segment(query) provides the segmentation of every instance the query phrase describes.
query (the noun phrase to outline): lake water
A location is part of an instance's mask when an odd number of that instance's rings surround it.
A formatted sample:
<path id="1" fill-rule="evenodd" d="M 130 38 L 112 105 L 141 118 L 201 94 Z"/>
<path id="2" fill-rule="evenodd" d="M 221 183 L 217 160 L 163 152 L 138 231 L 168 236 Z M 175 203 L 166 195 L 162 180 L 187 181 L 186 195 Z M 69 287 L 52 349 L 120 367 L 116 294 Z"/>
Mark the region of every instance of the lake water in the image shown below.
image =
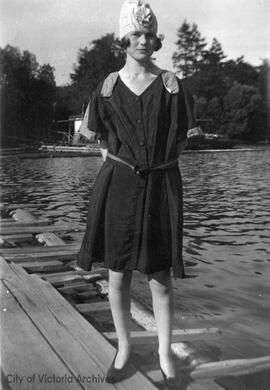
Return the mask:
<path id="1" fill-rule="evenodd" d="M 175 323 L 182 326 L 221 323 L 225 329 L 230 323 L 236 334 L 252 334 L 253 339 L 245 348 L 245 353 L 249 355 L 267 352 L 267 341 L 270 345 L 269 326 L 270 310 L 270 147 L 258 150 L 230 152 L 190 153 L 182 155 L 179 163 L 183 179 L 184 191 L 185 234 L 184 241 L 184 256 L 188 278 L 174 280 L 175 300 Z M 50 217 L 55 223 L 76 223 L 82 228 L 85 224 L 88 201 L 95 178 L 103 160 L 97 156 L 78 158 L 4 159 L 1 168 L 2 202 L 31 205 L 37 214 Z M 151 298 L 145 276 L 134 274 L 133 293 L 140 297 L 147 306 L 151 306 Z M 225 357 L 233 358 L 232 348 L 224 352 Z M 71 239 L 80 239 L 79 235 L 74 235 Z"/>

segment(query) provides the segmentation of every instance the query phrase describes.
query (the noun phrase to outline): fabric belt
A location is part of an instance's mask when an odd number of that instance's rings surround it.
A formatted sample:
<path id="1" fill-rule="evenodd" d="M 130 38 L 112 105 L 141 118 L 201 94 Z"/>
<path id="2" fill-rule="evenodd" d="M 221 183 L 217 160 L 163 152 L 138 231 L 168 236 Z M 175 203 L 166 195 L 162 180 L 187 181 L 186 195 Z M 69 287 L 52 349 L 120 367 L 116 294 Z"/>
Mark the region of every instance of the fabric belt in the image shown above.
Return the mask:
<path id="1" fill-rule="evenodd" d="M 178 165 L 178 159 L 173 160 L 168 162 L 152 166 L 152 167 L 145 166 L 139 167 L 141 166 L 135 165 L 135 166 L 120 158 L 108 152 L 105 160 L 113 164 L 116 163 L 114 162 L 120 163 L 128 167 L 136 174 L 142 176 L 146 175 L 154 171 L 162 170 L 166 170 Z"/>

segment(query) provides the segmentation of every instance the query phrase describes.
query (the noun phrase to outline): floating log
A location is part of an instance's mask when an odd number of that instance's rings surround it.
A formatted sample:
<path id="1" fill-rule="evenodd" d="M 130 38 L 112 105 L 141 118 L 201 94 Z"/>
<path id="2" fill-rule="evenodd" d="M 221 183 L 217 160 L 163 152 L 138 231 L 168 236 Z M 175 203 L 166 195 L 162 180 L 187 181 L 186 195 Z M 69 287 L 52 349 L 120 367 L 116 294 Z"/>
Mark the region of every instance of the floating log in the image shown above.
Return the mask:
<path id="1" fill-rule="evenodd" d="M 55 234 L 51 232 L 44 232 L 37 235 L 36 236 L 36 240 L 37 238 L 38 242 L 43 243 L 47 246 L 54 246 L 65 245 L 65 242 L 59 237 Z"/>
<path id="2" fill-rule="evenodd" d="M 31 213 L 27 210 L 23 209 L 17 209 L 12 211 L 11 210 L 10 214 L 15 220 L 19 222 L 30 223 L 32 222 L 33 223 L 37 221 L 37 218 Z"/>
<path id="3" fill-rule="evenodd" d="M 96 302 L 88 303 L 76 304 L 75 306 L 78 311 L 85 314 L 94 312 L 99 311 L 110 310 L 110 305 L 108 301 L 103 301 L 105 302 Z"/>

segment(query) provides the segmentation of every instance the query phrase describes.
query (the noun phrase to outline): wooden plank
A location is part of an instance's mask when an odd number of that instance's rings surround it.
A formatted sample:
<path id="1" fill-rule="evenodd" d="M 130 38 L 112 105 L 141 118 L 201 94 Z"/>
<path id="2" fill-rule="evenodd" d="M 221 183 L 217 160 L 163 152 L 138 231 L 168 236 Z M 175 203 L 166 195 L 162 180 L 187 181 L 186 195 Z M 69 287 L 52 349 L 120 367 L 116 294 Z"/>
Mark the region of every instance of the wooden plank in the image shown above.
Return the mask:
<path id="1" fill-rule="evenodd" d="M 19 228 L 13 227 L 4 227 L 1 231 L 1 235 L 20 234 L 30 233 L 35 234 L 45 232 L 77 232 L 84 231 L 84 228 L 77 227 L 69 225 L 51 225 L 49 226 L 33 226 L 17 227 Z"/>
<path id="2" fill-rule="evenodd" d="M 49 271 L 63 270 L 65 266 L 64 265 L 62 262 L 58 261 L 49 261 L 40 263 L 36 262 L 28 262 L 22 263 L 22 267 L 28 271 L 34 272 Z"/>
<path id="3" fill-rule="evenodd" d="M 77 310 L 81 313 L 85 313 L 83 314 L 99 311 L 110 310 L 110 305 L 108 301 L 103 301 L 105 302 L 93 302 L 89 303 L 77 304 L 75 306 Z"/>
<path id="4" fill-rule="evenodd" d="M 56 272 L 52 274 L 50 273 L 46 274 L 43 274 L 42 277 L 49 278 L 59 278 L 60 281 L 63 278 L 61 277 L 76 275 L 80 275 L 85 276 L 87 280 L 89 280 L 93 281 L 102 277 L 101 274 L 92 273 L 91 271 L 86 271 L 83 269 L 82 269 L 78 271 L 74 270 L 75 271 Z"/>
<path id="5" fill-rule="evenodd" d="M 18 303 L 10 291 L 0 280 L 1 296 L 1 334 L 5 336 L 1 338 L 1 364 L 4 376 L 9 383 L 7 388 L 13 390 L 23 390 L 29 388 L 34 388 L 38 390 L 52 390 L 52 383 L 47 383 L 41 380 L 44 373 L 49 377 L 54 375 L 59 377 L 66 376 L 71 377 L 72 373 L 41 335 L 39 330 Z M 72 390 L 81 389 L 80 384 L 75 383 L 60 383 L 53 387 L 58 390 Z M 30 384 L 26 381 L 28 377 L 34 375 L 34 383 Z M 17 380 L 13 379 L 12 375 L 17 374 Z"/>
<path id="6" fill-rule="evenodd" d="M 199 340 L 203 339 L 204 341 L 207 336 L 213 337 L 213 335 L 217 335 L 221 333 L 218 328 L 208 328 L 203 329 L 178 329 L 172 331 L 172 342 L 177 342 Z M 132 331 L 130 335 L 133 343 L 136 344 L 144 344 L 146 343 L 153 344 L 157 343 L 157 332 L 143 331 Z M 116 332 L 107 332 L 103 334 L 108 339 L 113 341 L 117 339 L 117 335 Z M 87 305 L 86 303 L 81 305 Z M 79 304 L 75 307 L 80 306 Z"/>
<path id="7" fill-rule="evenodd" d="M 76 243 L 72 244 L 69 244 L 53 246 L 43 247 L 45 246 L 35 246 L 31 245 L 17 248 L 1 248 L 0 251 L 1 255 L 7 256 L 8 255 L 17 255 L 22 257 L 23 256 L 30 254 L 49 253 L 53 253 L 57 254 L 58 252 L 63 253 L 61 252 L 72 251 L 76 251 L 78 252 L 80 248 L 80 244 Z M 5 240 L 5 236 L 1 236 L 4 238 Z"/>
<path id="8" fill-rule="evenodd" d="M 71 293 L 75 291 L 77 289 L 85 288 L 85 287 L 89 288 L 93 285 L 90 285 L 87 281 L 83 280 L 84 281 L 75 282 L 70 284 L 66 284 L 63 286 L 56 289 L 61 293 Z"/>
<path id="9" fill-rule="evenodd" d="M 6 261 L 21 264 L 24 262 L 32 261 L 43 262 L 41 261 L 57 260 L 65 262 L 70 262 L 75 260 L 77 256 L 78 252 L 76 251 L 50 252 L 45 253 L 37 253 L 23 254 L 20 256 L 19 254 L 13 255 L 2 255 L 5 259 Z"/>
<path id="10" fill-rule="evenodd" d="M 54 315 L 59 324 L 63 324 L 68 332 L 71 340 L 74 341 L 84 349 L 81 355 L 74 350 L 70 341 L 66 347 L 69 349 L 80 367 L 80 372 L 85 367 L 86 373 L 99 372 L 93 371 L 91 365 L 94 364 L 98 366 L 100 372 L 106 372 L 115 354 L 115 350 L 97 330 L 92 327 L 52 286 L 48 283 L 39 279 L 36 275 L 28 275 L 28 283 L 35 292 L 37 298 L 42 301 L 42 306 L 45 305 L 49 307 L 50 313 Z M 137 390 L 138 387 L 147 390 L 153 390 L 157 388 L 141 373 L 131 366 L 131 376 L 123 381 L 113 385 L 115 388 L 121 390 Z M 9 266 L 14 270 L 22 267 L 14 264 Z M 104 389 L 102 383 L 98 383 L 98 389 Z M 66 361 L 69 357 L 69 353 L 62 356 Z M 45 312 L 45 323 L 47 320 L 47 316 Z M 107 388 L 112 388 L 112 385 L 107 385 Z M 84 357 L 87 353 L 88 358 Z M 58 334 L 59 338 L 62 335 Z"/>
<path id="11" fill-rule="evenodd" d="M 73 271 L 69 271 L 52 273 L 42 274 L 42 277 L 46 278 L 48 281 L 48 278 L 58 278 L 56 279 L 62 280 L 62 278 L 67 276 L 68 277 L 74 275 L 78 275 L 85 276 L 87 280 L 92 281 L 94 281 L 102 277 L 101 274 L 93 273 L 90 272 L 92 271 L 78 270 L 79 271 L 74 270 Z"/>
<path id="12" fill-rule="evenodd" d="M 44 232 L 37 235 L 36 236 L 36 240 L 37 238 L 38 242 L 43 243 L 47 246 L 53 246 L 53 247 L 61 245 L 65 245 L 65 242 L 59 237 L 55 234 L 51 232 Z"/>
<path id="13" fill-rule="evenodd" d="M 94 299 L 95 301 L 99 298 L 100 300 L 100 298 L 97 292 L 96 288 L 92 288 L 94 289 L 91 289 L 83 291 L 76 291 L 74 294 L 76 297 L 77 298 L 81 300 L 87 300 L 89 303 L 89 299 L 92 303 Z"/>
<path id="14" fill-rule="evenodd" d="M 50 274 L 39 274 L 40 277 L 47 280 L 50 283 L 55 286 L 59 286 L 66 282 L 82 280 L 94 281 L 102 276 L 99 274 L 90 274 L 89 272 L 85 271 L 67 271 L 69 272 L 65 272 Z"/>
<path id="15" fill-rule="evenodd" d="M 16 243 L 20 242 L 31 241 L 33 240 L 33 235 L 29 234 L 13 235 L 12 233 L 11 235 L 1 236 L 0 234 L 0 239 L 4 240 L 3 241 Z"/>
<path id="16" fill-rule="evenodd" d="M 0 221 L 0 227 L 1 229 L 8 228 L 14 228 L 18 229 L 19 228 L 23 228 L 29 226 L 47 226 L 52 224 L 50 220 L 48 219 L 41 219 L 37 220 L 28 222 L 22 222 L 13 220 L 9 221 Z"/>
<path id="17" fill-rule="evenodd" d="M 104 378 L 106 371 L 106 367 L 101 360 L 98 365 L 93 351 L 86 350 L 82 343 L 78 342 L 71 332 L 67 323 L 61 321 L 58 317 L 58 312 L 52 312 L 51 304 L 42 294 L 41 286 L 39 284 L 39 291 L 35 290 L 31 285 L 32 281 L 29 275 L 24 278 L 20 277 L 13 272 L 5 272 L 4 284 L 11 292 L 22 307 L 48 343 L 55 352 L 69 368 L 74 376 L 80 375 L 84 376 L 88 373 L 97 373 Z M 99 389 L 106 389 L 109 387 L 104 383 L 99 383 Z M 84 385 L 85 389 L 93 389 L 91 384 L 85 383 Z M 99 346 L 102 351 L 102 344 Z"/>

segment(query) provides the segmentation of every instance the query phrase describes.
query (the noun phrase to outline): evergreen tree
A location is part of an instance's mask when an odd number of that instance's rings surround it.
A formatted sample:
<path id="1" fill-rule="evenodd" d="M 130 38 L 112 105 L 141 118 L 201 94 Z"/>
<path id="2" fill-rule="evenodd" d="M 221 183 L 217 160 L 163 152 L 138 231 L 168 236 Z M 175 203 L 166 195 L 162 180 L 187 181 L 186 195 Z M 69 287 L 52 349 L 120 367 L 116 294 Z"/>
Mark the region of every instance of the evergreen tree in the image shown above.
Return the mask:
<path id="1" fill-rule="evenodd" d="M 206 46 L 205 38 L 203 38 L 198 30 L 197 25 L 193 23 L 192 26 L 185 20 L 178 30 L 177 35 L 178 39 L 176 43 L 177 49 L 173 54 L 172 61 L 173 59 L 173 65 L 176 69 L 177 73 L 181 74 L 182 78 L 186 78 L 191 76 L 198 71 L 200 62 L 202 58 L 205 46 Z"/>
<path id="2" fill-rule="evenodd" d="M 37 61 L 35 55 L 27 51 L 20 52 L 18 48 L 7 45 L 4 49 L 0 49 L 1 77 L 1 119 L 2 143 L 13 145 L 19 142 L 29 142 L 29 140 L 37 140 L 49 130 L 52 126 L 53 108 L 53 104 L 56 86 L 54 79 L 53 68 L 48 64 L 40 66 Z"/>
<path id="3" fill-rule="evenodd" d="M 125 59 L 125 54 L 123 50 L 120 46 L 120 41 L 114 37 L 114 34 L 107 34 L 99 39 L 92 41 L 90 48 L 85 47 L 85 48 L 79 50 L 78 59 L 78 63 L 74 68 L 74 73 L 70 75 L 72 80 L 73 92 L 75 91 L 77 98 L 76 112 L 80 112 L 83 104 L 87 104 L 92 93 L 103 79 L 111 72 L 119 70 L 124 65 Z"/>
<path id="4" fill-rule="evenodd" d="M 206 50 L 204 50 L 200 64 L 200 68 L 210 67 L 215 68 L 219 68 L 219 70 L 222 66 L 223 61 L 226 57 L 226 56 L 223 51 L 222 47 L 219 41 L 215 38 L 213 38 L 212 43 L 210 49 Z"/>

